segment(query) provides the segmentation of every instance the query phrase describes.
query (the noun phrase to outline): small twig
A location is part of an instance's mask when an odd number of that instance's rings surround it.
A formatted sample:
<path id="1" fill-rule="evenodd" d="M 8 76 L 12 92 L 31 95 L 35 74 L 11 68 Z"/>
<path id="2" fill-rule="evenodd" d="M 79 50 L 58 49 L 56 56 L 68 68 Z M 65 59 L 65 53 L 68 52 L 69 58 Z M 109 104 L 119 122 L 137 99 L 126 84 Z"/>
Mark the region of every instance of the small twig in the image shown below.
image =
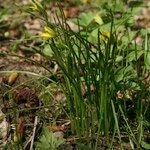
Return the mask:
<path id="1" fill-rule="evenodd" d="M 32 136 L 30 136 L 30 137 L 26 143 L 25 142 L 24 149 L 26 149 L 26 148 L 31 141 L 32 140 Z"/>
<path id="2" fill-rule="evenodd" d="M 35 116 L 34 126 L 33 131 L 31 142 L 30 146 L 30 150 L 33 150 L 33 145 L 35 134 L 37 123 L 38 118 L 39 117 Z"/>

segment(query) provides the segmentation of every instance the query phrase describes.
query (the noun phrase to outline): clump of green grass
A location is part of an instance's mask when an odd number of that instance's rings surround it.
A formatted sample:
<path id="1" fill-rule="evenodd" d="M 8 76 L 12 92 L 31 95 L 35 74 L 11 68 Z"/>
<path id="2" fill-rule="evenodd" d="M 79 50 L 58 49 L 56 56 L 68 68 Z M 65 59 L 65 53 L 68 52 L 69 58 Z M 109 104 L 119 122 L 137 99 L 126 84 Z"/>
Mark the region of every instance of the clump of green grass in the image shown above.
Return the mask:
<path id="1" fill-rule="evenodd" d="M 64 77 L 64 83 L 62 86 L 67 99 L 67 112 L 71 121 L 71 129 L 72 133 L 76 134 L 80 137 L 90 138 L 93 137 L 97 139 L 102 135 L 109 137 L 109 135 L 113 135 L 113 139 L 117 132 L 119 139 L 121 146 L 121 130 L 123 127 L 127 134 L 132 148 L 134 148 L 135 143 L 138 148 L 143 140 L 143 135 L 144 127 L 143 122 L 147 113 L 148 107 L 142 103 L 142 99 L 146 98 L 147 89 L 145 84 L 143 84 L 144 76 L 145 72 L 147 72 L 149 68 L 148 57 L 149 59 L 148 42 L 147 34 L 145 34 L 145 42 L 142 46 L 130 41 L 136 36 L 136 32 L 130 32 L 129 25 L 131 25 L 132 17 L 131 19 L 133 7 L 126 13 L 122 12 L 121 17 L 116 19 L 115 14 L 121 9 L 114 7 L 118 5 L 113 5 L 113 10 L 108 6 L 104 5 L 103 9 L 105 10 L 102 18 L 99 18 L 104 20 L 104 22 L 97 21 L 98 24 L 93 24 L 93 20 L 87 21 L 87 16 L 83 15 L 76 21 L 79 29 L 75 32 L 69 27 L 64 16 L 62 9 L 60 7 L 61 20 L 58 16 L 54 17 L 55 23 L 51 22 L 43 5 L 35 1 L 34 0 L 30 12 L 33 16 L 33 10 L 37 12 L 44 22 L 45 29 L 41 35 L 43 39 L 43 43 L 50 46 L 50 48 L 53 52 L 53 56 L 62 72 Z M 135 109 L 132 113 L 135 113 L 135 118 L 133 118 L 137 127 L 133 128 L 128 120 L 128 111 L 131 107 L 126 103 L 131 102 Z M 121 31 L 126 31 L 120 40 L 117 35 Z M 87 26 L 82 21 L 82 17 L 89 23 Z M 138 136 L 132 131 L 137 128 Z M 145 59 L 142 62 L 142 67 L 139 63 L 143 57 Z M 116 94 L 121 92 L 121 97 Z M 123 123 L 119 123 L 121 119 Z"/>

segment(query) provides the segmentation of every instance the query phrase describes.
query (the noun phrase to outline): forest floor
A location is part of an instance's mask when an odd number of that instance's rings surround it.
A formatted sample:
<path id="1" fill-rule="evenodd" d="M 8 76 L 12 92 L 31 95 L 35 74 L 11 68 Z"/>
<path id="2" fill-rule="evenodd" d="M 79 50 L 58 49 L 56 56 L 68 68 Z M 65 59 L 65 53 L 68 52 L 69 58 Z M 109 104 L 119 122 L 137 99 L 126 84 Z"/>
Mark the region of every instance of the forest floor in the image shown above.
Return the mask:
<path id="1" fill-rule="evenodd" d="M 59 117 L 57 125 L 47 125 L 51 131 L 61 135 L 65 137 L 68 134 L 66 130 L 69 129 L 70 122 L 62 111 L 58 109 L 59 102 L 62 101 L 64 106 L 66 97 L 64 95 L 62 91 L 58 86 L 54 85 L 49 86 L 49 90 L 53 95 L 53 100 L 49 105 L 51 106 L 43 108 L 42 104 L 41 99 L 43 99 L 43 85 L 46 86 L 52 81 L 45 80 L 44 76 L 51 78 L 49 79 L 59 80 L 59 82 L 63 82 L 63 77 L 60 70 L 57 65 L 53 59 L 49 60 L 37 53 L 32 52 L 31 48 L 35 46 L 38 47 L 39 42 L 31 39 L 27 40 L 26 41 L 26 37 L 33 36 L 37 36 L 41 31 L 42 26 L 40 20 L 33 18 L 25 13 L 21 9 L 21 8 L 30 6 L 30 1 L 26 0 L 21 1 L 17 0 L 12 1 L 8 0 L 0 1 L 0 108 L 3 113 L 7 116 L 7 120 L 5 122 L 9 127 L 9 135 L 2 136 L 0 140 L 0 144 L 7 140 L 10 141 L 10 131 L 15 132 L 12 128 L 12 126 L 16 126 L 16 131 L 17 129 L 21 137 L 25 135 L 24 144 L 24 149 L 29 149 L 34 126 L 35 122 L 35 117 L 38 110 L 41 117 L 38 121 L 38 125 L 37 130 L 39 133 L 36 133 L 35 138 L 37 138 L 41 130 L 41 125 L 46 119 L 53 118 L 52 120 Z M 141 8 L 140 13 L 134 15 L 137 22 L 136 26 L 139 28 L 147 28 L 150 32 L 150 1 L 146 0 L 145 3 L 146 7 Z M 81 6 L 75 5 L 71 2 L 63 2 L 62 4 L 66 9 L 66 13 L 69 18 L 74 18 L 78 16 L 81 12 L 86 11 L 90 11 L 90 6 L 88 5 L 83 8 Z M 78 149 L 74 143 L 74 141 L 79 139 L 76 137 L 66 137 L 68 145 L 64 145 L 59 149 L 64 149 L 69 150 L 74 149 Z M 48 8 L 48 12 L 54 12 L 57 8 L 54 1 Z M 107 149 L 105 143 L 105 137 L 101 143 L 101 149 Z M 125 149 L 129 150 L 129 141 L 123 143 Z M 71 22 L 69 22 L 72 29 L 76 30 L 78 27 Z M 137 36 L 136 41 L 140 43 L 142 39 Z M 13 140 L 15 135 L 11 135 L 11 140 Z M 116 138 L 116 150 L 118 144 Z M 49 72 L 53 72 L 53 77 Z M 124 137 L 124 141 L 127 139 Z M 146 79 L 149 81 L 149 78 Z M 15 99 L 15 102 L 12 100 Z"/>

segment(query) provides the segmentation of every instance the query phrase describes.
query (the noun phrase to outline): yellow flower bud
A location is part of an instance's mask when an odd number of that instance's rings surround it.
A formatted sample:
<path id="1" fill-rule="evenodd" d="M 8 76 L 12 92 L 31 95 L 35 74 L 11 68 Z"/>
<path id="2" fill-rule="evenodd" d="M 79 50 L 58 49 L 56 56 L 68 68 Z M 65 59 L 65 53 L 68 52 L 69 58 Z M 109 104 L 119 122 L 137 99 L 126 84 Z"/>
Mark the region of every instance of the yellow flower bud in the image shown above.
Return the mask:
<path id="1" fill-rule="evenodd" d="M 107 43 L 107 42 L 110 37 L 110 32 L 102 32 L 100 36 L 100 39 Z"/>
<path id="2" fill-rule="evenodd" d="M 35 11 L 39 11 L 43 9 L 43 7 L 40 2 L 39 2 L 36 0 L 35 0 L 32 2 L 32 6 L 30 8 Z"/>
<path id="3" fill-rule="evenodd" d="M 45 40 L 47 40 L 55 37 L 56 35 L 55 31 L 50 28 L 46 26 L 45 28 L 44 26 L 44 31 L 42 32 L 40 36 Z"/>
<path id="4" fill-rule="evenodd" d="M 94 21 L 100 25 L 104 24 L 103 23 L 103 21 L 99 14 L 98 14 L 94 17 Z"/>

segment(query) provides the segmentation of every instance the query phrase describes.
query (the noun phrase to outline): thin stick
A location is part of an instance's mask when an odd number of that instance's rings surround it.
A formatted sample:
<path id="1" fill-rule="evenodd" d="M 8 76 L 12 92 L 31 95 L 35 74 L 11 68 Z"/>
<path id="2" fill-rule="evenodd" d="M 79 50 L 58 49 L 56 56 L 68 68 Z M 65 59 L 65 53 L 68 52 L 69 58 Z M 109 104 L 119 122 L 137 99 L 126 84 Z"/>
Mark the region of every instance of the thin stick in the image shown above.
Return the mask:
<path id="1" fill-rule="evenodd" d="M 30 136 L 29 140 L 25 143 L 24 148 L 25 150 L 26 148 L 31 141 L 32 140 L 32 136 Z"/>
<path id="2" fill-rule="evenodd" d="M 39 117 L 35 116 L 34 126 L 33 131 L 31 143 L 30 148 L 30 150 L 33 150 L 33 145 L 35 134 L 37 123 L 38 118 Z"/>

